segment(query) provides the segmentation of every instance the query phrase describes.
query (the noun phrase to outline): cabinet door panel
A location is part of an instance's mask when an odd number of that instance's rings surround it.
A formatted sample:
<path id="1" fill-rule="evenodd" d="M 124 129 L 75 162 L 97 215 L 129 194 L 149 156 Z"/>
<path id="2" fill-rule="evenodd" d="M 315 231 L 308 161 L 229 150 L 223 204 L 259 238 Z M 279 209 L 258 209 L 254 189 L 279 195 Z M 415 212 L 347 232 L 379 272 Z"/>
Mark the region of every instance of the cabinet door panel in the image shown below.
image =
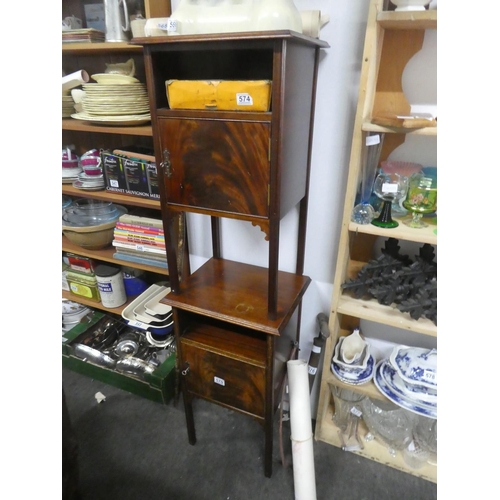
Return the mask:
<path id="1" fill-rule="evenodd" d="M 196 346 L 183 342 L 182 348 L 183 356 L 183 361 L 189 363 L 190 370 L 186 376 L 186 382 L 188 391 L 212 401 L 219 402 L 260 417 L 264 417 L 265 401 L 265 368 L 205 350 Z"/>
<path id="2" fill-rule="evenodd" d="M 165 185 L 168 204 L 232 213 L 268 217 L 268 191 L 270 172 L 269 154 L 270 124 L 266 123 L 215 120 L 179 119 L 161 118 L 159 122 L 162 152 L 168 150 L 170 163 L 169 174 L 165 174 Z"/>

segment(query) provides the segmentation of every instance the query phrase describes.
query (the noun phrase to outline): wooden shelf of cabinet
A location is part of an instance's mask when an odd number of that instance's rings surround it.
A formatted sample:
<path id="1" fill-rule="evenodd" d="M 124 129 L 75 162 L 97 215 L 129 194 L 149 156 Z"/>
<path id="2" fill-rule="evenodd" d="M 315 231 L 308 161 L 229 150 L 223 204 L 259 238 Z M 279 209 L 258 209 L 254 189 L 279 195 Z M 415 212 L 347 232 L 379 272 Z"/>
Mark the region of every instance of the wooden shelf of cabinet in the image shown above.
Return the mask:
<path id="1" fill-rule="evenodd" d="M 161 210 L 160 202 L 159 200 L 144 198 L 132 195 L 122 194 L 106 190 L 98 191 L 85 191 L 74 187 L 70 184 L 62 184 L 62 194 L 74 197 L 87 198 L 108 201 L 122 205 L 133 206 L 157 210 Z"/>
<path id="2" fill-rule="evenodd" d="M 338 303 L 336 310 L 337 314 L 342 314 L 379 323 L 422 334 L 437 337 L 437 329 L 436 325 L 426 318 L 422 318 L 415 320 L 408 315 L 401 312 L 393 306 L 386 306 L 378 303 L 375 299 L 365 300 L 357 299 L 346 295 L 342 295 Z"/>
<path id="3" fill-rule="evenodd" d="M 71 293 L 70 291 L 62 290 L 62 298 L 65 299 L 82 304 L 89 307 L 112 313 L 116 314 L 121 315 L 122 311 L 137 297 L 128 298 L 130 299 L 123 305 L 116 308 L 106 308 L 102 303 L 87 299 L 85 297 Z"/>
<path id="4" fill-rule="evenodd" d="M 423 11 L 398 12 L 392 11 L 382 11 L 377 14 L 377 24 L 385 29 L 399 30 L 418 29 L 437 29 L 437 10 L 427 10 Z"/>
<path id="5" fill-rule="evenodd" d="M 90 132 L 110 134 L 121 135 L 128 135 L 152 137 L 153 134 L 151 125 L 139 126 L 108 126 L 93 124 L 72 118 L 62 118 L 62 130 L 82 132 Z"/>
<path id="6" fill-rule="evenodd" d="M 432 127 L 412 128 L 388 127 L 375 124 L 368 121 L 363 123 L 362 130 L 368 132 L 375 132 L 397 134 L 404 134 L 430 136 L 437 136 L 437 127 Z"/>
<path id="7" fill-rule="evenodd" d="M 101 261 L 113 263 L 159 274 L 168 276 L 168 269 L 164 268 L 126 261 L 112 257 L 115 251 L 115 247 L 110 247 L 99 250 L 91 250 L 85 249 L 69 241 L 68 238 L 62 235 L 62 251 L 69 252 Z"/>
<path id="8" fill-rule="evenodd" d="M 69 54 L 73 55 L 88 54 L 98 55 L 100 53 L 104 53 L 106 54 L 110 52 L 118 53 L 123 52 L 127 53 L 130 52 L 142 53 L 142 46 L 125 42 L 80 42 L 78 43 L 62 43 L 62 51 L 63 55 Z"/>
<path id="9" fill-rule="evenodd" d="M 421 243 L 427 243 L 433 245 L 437 245 L 437 234 L 434 232 L 437 228 L 436 218 L 425 219 L 425 221 L 428 225 L 428 227 L 419 229 L 411 228 L 404 224 L 402 221 L 408 219 L 408 217 L 403 218 L 393 217 L 393 219 L 399 222 L 399 226 L 397 228 L 389 229 L 385 229 L 372 225 L 373 224 L 362 225 L 350 222 L 348 227 L 350 232 L 367 234 L 387 238 L 392 238 Z"/>
<path id="10" fill-rule="evenodd" d="M 363 421 L 359 421 L 358 433 L 365 449 L 351 452 L 358 455 L 378 462 L 391 467 L 432 482 L 437 483 L 437 466 L 428 463 L 419 469 L 412 469 L 404 461 L 401 451 L 396 451 L 396 456 L 392 456 L 388 451 L 387 447 L 376 440 L 366 441 L 365 437 L 369 432 Z M 327 408 L 323 419 L 323 423 L 320 434 L 315 436 L 315 439 L 323 441 L 341 448 L 342 444 L 338 431 L 338 427 L 334 423 L 332 419 L 334 412 L 334 408 L 331 403 Z"/>

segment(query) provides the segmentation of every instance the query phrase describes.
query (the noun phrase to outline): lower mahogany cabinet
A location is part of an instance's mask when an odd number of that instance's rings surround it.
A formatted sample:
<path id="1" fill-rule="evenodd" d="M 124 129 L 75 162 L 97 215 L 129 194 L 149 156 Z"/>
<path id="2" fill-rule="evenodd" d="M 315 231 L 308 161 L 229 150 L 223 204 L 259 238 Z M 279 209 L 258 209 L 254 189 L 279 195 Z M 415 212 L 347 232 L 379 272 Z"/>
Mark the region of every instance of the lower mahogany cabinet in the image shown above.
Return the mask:
<path id="1" fill-rule="evenodd" d="M 273 419 L 279 404 L 286 372 L 286 361 L 290 358 L 293 348 L 299 340 L 301 300 L 310 282 L 310 277 L 279 271 L 280 287 L 278 291 L 277 318 L 269 319 L 267 304 L 267 268 L 221 259 L 212 258 L 186 279 L 184 292 L 180 294 L 170 294 L 160 301 L 173 307 L 174 327 L 177 343 L 177 368 L 180 372 L 181 388 L 183 396 L 189 442 L 194 445 L 196 437 L 192 402 L 194 398 L 201 398 L 245 414 L 255 419 L 264 427 L 265 441 L 264 473 L 268 477 L 272 475 Z"/>

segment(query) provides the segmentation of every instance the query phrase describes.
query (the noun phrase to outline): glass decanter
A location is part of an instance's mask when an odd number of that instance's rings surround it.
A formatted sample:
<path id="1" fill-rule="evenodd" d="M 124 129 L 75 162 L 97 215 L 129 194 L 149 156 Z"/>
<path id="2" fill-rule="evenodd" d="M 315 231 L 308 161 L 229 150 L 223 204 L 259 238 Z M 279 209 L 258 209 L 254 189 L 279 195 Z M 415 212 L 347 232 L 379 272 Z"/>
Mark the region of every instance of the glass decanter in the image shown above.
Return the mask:
<path id="1" fill-rule="evenodd" d="M 366 136 L 365 145 L 363 149 L 362 166 L 361 197 L 360 202 L 353 209 L 351 215 L 351 221 L 362 225 L 370 224 L 375 216 L 375 211 L 370 202 L 370 198 L 377 169 L 384 138 L 384 134 L 371 132 Z"/>
<path id="2" fill-rule="evenodd" d="M 393 203 L 397 203 L 406 194 L 408 183 L 408 178 L 396 173 L 382 173 L 377 176 L 374 185 L 374 192 L 383 202 L 383 204 L 379 216 L 370 223 L 378 227 L 389 228 L 394 228 L 399 226 L 398 222 L 392 219 L 391 207 Z"/>
<path id="3" fill-rule="evenodd" d="M 424 173 L 416 173 L 409 178 L 408 191 L 403 205 L 408 211 L 412 212 L 412 218 L 403 222 L 411 228 L 421 228 L 428 227 L 428 224 L 422 221 L 423 214 L 432 213 L 436 211 L 437 207 L 437 177 L 426 176 Z"/>

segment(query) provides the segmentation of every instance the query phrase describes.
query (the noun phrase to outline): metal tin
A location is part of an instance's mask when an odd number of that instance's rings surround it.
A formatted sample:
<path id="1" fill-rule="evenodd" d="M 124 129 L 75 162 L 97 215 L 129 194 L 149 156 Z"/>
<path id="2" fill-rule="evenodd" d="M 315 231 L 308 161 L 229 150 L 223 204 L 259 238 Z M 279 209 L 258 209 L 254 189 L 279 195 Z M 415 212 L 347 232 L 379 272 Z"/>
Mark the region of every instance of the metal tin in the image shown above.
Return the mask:
<path id="1" fill-rule="evenodd" d="M 98 302 L 100 301 L 100 296 L 95 276 L 94 276 L 76 271 L 67 271 L 66 277 L 71 293 L 82 296 L 88 299 Z"/>
<path id="2" fill-rule="evenodd" d="M 103 306 L 110 308 L 118 307 L 124 304 L 127 299 L 122 272 L 120 268 L 109 265 L 99 264 L 94 270 L 100 295 Z"/>

